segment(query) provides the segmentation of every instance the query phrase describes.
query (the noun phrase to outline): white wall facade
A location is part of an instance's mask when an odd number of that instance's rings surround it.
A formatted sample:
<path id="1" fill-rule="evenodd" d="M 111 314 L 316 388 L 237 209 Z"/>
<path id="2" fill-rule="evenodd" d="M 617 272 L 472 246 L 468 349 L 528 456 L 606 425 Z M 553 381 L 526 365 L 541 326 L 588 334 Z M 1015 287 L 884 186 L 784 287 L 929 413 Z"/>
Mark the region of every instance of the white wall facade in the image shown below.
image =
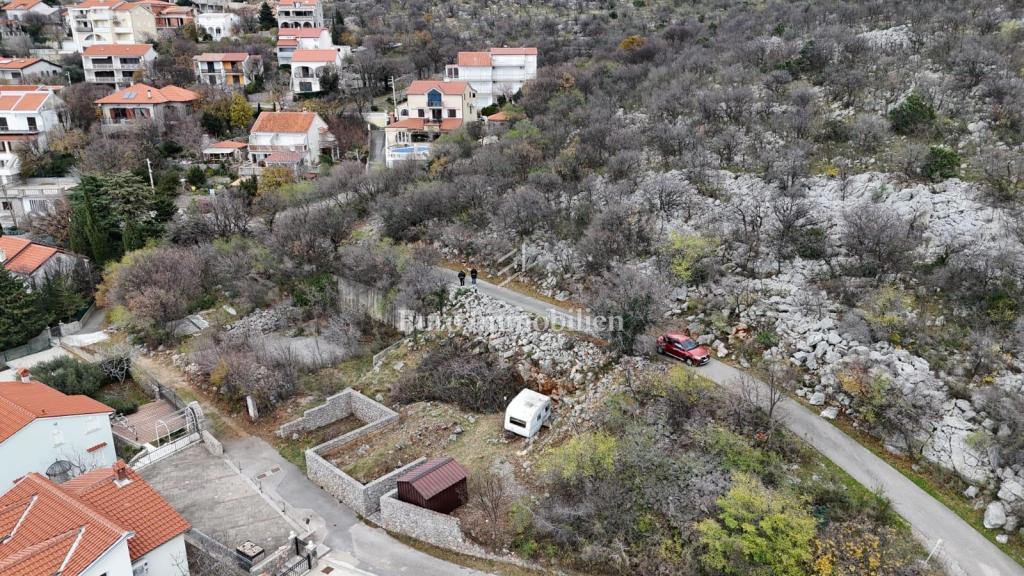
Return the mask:
<path id="1" fill-rule="evenodd" d="M 96 44 L 123 44 L 151 42 L 157 35 L 155 15 L 146 8 L 140 5 L 130 10 L 117 10 L 105 7 L 83 8 L 68 7 L 68 18 L 74 43 L 81 49 Z"/>
<path id="2" fill-rule="evenodd" d="M 79 573 L 82 576 L 133 576 L 132 567 L 127 541 L 127 539 L 123 539 L 104 554 L 85 570 Z"/>
<path id="3" fill-rule="evenodd" d="M 11 488 L 16 480 L 34 471 L 45 476 L 46 469 L 57 460 L 67 460 L 90 469 L 113 465 L 116 461 L 113 437 L 108 414 L 90 414 L 36 419 L 0 444 L 0 492 L 5 492 Z M 105 443 L 106 444 L 90 453 L 86 450 Z"/>
<path id="4" fill-rule="evenodd" d="M 156 57 L 156 52 L 152 48 L 141 57 L 125 56 L 87 56 L 83 54 L 82 59 L 85 82 L 99 84 L 111 85 L 118 89 L 132 85 L 135 72 L 141 70 L 145 71 Z"/>
<path id="5" fill-rule="evenodd" d="M 527 81 L 535 79 L 537 71 L 537 54 L 497 54 L 491 53 L 491 66 L 468 66 L 450 65 L 446 67 L 445 81 L 468 81 L 476 94 L 474 105 L 479 109 L 489 106 L 497 102 L 499 96 L 511 96 L 518 92 Z"/>
<path id="6" fill-rule="evenodd" d="M 56 79 L 63 84 L 64 82 L 62 78 L 63 70 L 60 66 L 55 65 L 44 60 L 40 60 L 39 62 L 21 69 L 0 69 L 0 81 L 13 84 L 22 83 L 30 79 L 37 79 L 44 82 L 52 83 Z"/>
<path id="7" fill-rule="evenodd" d="M 137 560 L 132 566 L 135 576 L 181 576 L 188 573 L 188 566 L 186 554 L 184 535 L 180 534 L 154 549 Z"/>
<path id="8" fill-rule="evenodd" d="M 199 14 L 196 16 L 196 25 L 206 31 L 214 41 L 232 37 L 240 25 L 239 17 L 235 14 L 226 12 L 208 12 Z"/>

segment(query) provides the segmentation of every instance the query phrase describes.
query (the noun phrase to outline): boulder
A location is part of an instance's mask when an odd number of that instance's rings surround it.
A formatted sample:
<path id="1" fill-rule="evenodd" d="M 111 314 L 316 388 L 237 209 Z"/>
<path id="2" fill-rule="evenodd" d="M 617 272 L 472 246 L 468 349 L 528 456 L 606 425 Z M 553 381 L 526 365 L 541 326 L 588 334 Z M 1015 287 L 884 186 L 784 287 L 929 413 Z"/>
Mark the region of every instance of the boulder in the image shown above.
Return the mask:
<path id="1" fill-rule="evenodd" d="M 983 520 L 983 524 L 986 529 L 996 529 L 1006 525 L 1007 517 L 1005 507 L 1000 501 L 992 501 L 986 508 Z"/>
<path id="2" fill-rule="evenodd" d="M 979 492 L 979 488 L 977 486 L 971 485 L 963 492 L 964 496 L 969 499 L 973 499 L 977 496 Z"/>
<path id="3" fill-rule="evenodd" d="M 838 416 L 839 408 L 835 406 L 830 406 L 823 410 L 820 414 L 822 417 L 828 420 L 834 420 Z"/>
<path id="4" fill-rule="evenodd" d="M 822 392 L 814 392 L 811 396 L 809 400 L 809 404 L 816 406 L 824 405 L 825 401 L 825 394 Z"/>
<path id="5" fill-rule="evenodd" d="M 1011 504 L 1024 500 L 1024 485 L 1015 479 L 1003 480 L 997 494 L 998 498 L 1003 501 Z"/>

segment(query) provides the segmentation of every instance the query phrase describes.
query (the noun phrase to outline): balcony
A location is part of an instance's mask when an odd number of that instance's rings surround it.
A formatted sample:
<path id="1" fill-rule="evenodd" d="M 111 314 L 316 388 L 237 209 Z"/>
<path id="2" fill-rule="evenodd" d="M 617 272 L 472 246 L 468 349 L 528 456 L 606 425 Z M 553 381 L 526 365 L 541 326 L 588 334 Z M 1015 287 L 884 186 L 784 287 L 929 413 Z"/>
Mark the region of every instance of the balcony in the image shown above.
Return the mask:
<path id="1" fill-rule="evenodd" d="M 250 153 L 260 153 L 265 152 L 269 153 L 278 152 L 297 152 L 305 154 L 308 150 L 307 145 L 256 145 L 250 144 L 248 147 Z"/>
<path id="2" fill-rule="evenodd" d="M 117 70 L 132 71 L 142 69 L 142 63 L 124 63 L 118 62 L 116 63 L 107 63 L 97 64 L 93 63 L 84 67 L 84 70 Z"/>

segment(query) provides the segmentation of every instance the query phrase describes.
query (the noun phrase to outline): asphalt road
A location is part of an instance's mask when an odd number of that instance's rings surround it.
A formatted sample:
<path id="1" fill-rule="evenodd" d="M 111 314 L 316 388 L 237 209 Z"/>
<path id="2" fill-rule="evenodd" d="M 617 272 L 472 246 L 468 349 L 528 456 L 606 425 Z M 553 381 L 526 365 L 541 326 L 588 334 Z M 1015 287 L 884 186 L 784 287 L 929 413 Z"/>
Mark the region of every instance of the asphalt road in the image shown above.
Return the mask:
<path id="1" fill-rule="evenodd" d="M 940 560 L 951 576 L 1024 576 L 1024 569 L 974 528 L 895 469 L 824 419 L 797 402 L 786 399 L 776 409 L 785 425 L 862 484 L 872 489 L 878 489 L 891 500 L 894 508 L 912 526 L 915 536 L 929 550 L 937 549 L 934 560 Z M 547 316 L 557 314 L 566 318 L 568 328 L 586 331 L 586 322 L 570 312 L 540 300 L 479 280 L 477 288 L 484 293 L 535 314 Z M 709 365 L 693 369 L 720 385 L 737 391 L 739 379 L 750 375 L 713 359 Z M 454 270 L 440 269 L 457 283 Z M 765 383 L 755 380 L 755 384 L 767 391 Z"/>

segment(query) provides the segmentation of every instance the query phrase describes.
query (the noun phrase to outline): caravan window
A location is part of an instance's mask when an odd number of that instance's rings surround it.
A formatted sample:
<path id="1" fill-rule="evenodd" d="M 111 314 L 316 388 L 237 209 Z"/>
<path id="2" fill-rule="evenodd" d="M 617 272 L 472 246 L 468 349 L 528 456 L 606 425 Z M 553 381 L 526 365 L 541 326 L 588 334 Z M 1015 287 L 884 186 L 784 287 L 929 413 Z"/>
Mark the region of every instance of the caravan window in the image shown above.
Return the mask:
<path id="1" fill-rule="evenodd" d="M 510 417 L 509 422 L 514 425 L 517 426 L 525 428 L 526 426 L 526 422 L 514 417 Z"/>

